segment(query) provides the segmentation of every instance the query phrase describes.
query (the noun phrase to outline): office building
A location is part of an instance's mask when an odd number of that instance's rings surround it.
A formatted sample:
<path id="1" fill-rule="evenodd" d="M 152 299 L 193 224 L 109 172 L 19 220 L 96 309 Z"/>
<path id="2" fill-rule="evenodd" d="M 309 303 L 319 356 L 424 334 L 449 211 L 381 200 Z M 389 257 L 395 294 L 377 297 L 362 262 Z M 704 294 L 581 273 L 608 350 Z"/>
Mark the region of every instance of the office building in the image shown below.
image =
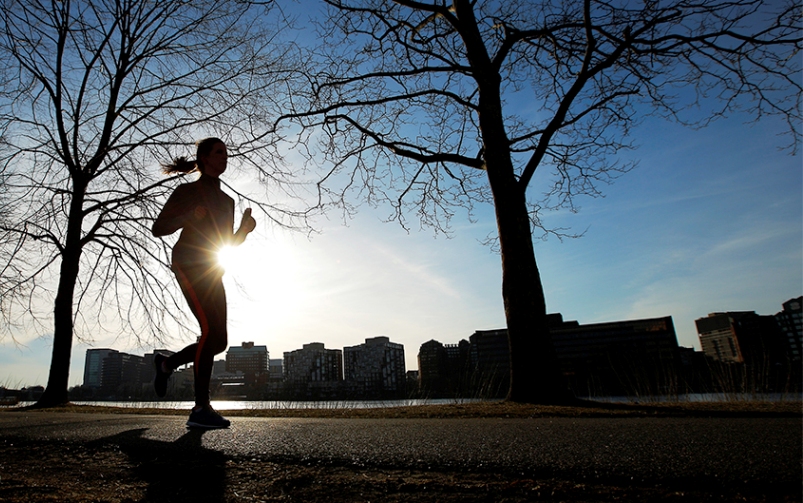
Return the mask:
<path id="1" fill-rule="evenodd" d="M 548 318 L 550 333 L 561 369 L 575 393 L 580 396 L 611 394 L 627 394 L 637 392 L 659 392 L 667 387 L 679 364 L 677 339 L 671 317 L 581 325 L 575 321 L 564 322 L 560 314 L 550 314 Z M 509 389 L 510 368 L 509 339 L 506 329 L 476 331 L 471 335 L 468 342 L 450 346 L 432 340 L 422 345 L 419 355 L 420 382 L 431 387 L 441 385 L 451 379 L 452 387 L 460 396 L 491 397 L 504 397 Z M 466 372 L 451 362 L 459 362 L 467 350 L 469 362 Z"/>
<path id="2" fill-rule="evenodd" d="M 345 347 L 343 351 L 345 380 L 350 392 L 356 394 L 360 394 L 367 398 L 380 398 L 404 396 L 406 392 L 406 372 L 403 345 L 391 342 L 388 337 L 381 336 L 367 339 L 364 344 L 350 347 Z"/>
<path id="3" fill-rule="evenodd" d="M 789 360 L 799 367 L 803 353 L 803 296 L 789 300 L 782 304 L 783 310 L 775 315 L 775 317 L 783 335 Z"/>
<path id="4" fill-rule="evenodd" d="M 269 370 L 268 366 L 269 354 L 267 347 L 263 345 L 256 345 L 252 342 L 243 342 L 241 346 L 233 346 L 229 348 L 226 354 L 226 372 L 232 374 L 240 372 L 245 376 L 246 383 L 252 382 L 259 376 L 267 375 Z"/>
<path id="5" fill-rule="evenodd" d="M 113 349 L 87 349 L 85 357 L 85 363 L 83 381 L 83 386 L 89 388 L 97 389 L 101 388 L 102 384 L 103 360 L 110 355 L 119 352 Z"/>
<path id="6" fill-rule="evenodd" d="M 557 356 L 565 372 L 573 372 L 579 367 L 585 367 L 601 358 L 608 360 L 620 360 L 624 357 L 633 358 L 647 358 L 661 360 L 675 360 L 678 354 L 678 345 L 672 317 L 632 320 L 580 325 L 573 321 L 554 325 L 549 329 Z"/>
<path id="7" fill-rule="evenodd" d="M 736 335 L 735 326 L 738 319 L 749 314 L 756 314 L 752 312 L 731 312 L 729 313 L 710 313 L 708 317 L 695 320 L 697 330 L 703 352 L 708 356 L 718 361 L 738 363 L 745 361 Z"/>
<path id="8" fill-rule="evenodd" d="M 701 318 L 695 321 L 701 344 L 704 353 L 714 359 L 723 362 L 770 366 L 777 364 L 787 364 L 787 345 L 782 331 L 775 316 L 764 316 L 751 312 L 710 313 L 707 318 Z"/>
<path id="9" fill-rule="evenodd" d="M 466 340 L 462 340 L 457 344 L 446 345 L 434 340 L 431 340 L 421 345 L 418 356 L 419 372 L 418 388 L 422 396 L 434 397 L 461 396 L 468 391 L 470 371 L 470 343 Z"/>
<path id="10" fill-rule="evenodd" d="M 101 392 L 105 394 L 113 394 L 120 398 L 127 398 L 131 396 L 137 395 L 141 392 L 142 374 L 145 359 L 141 356 L 118 352 L 109 353 L 103 360 L 101 371 Z"/>
<path id="11" fill-rule="evenodd" d="M 426 394 L 431 393 L 437 393 L 441 391 L 445 388 L 445 384 L 448 374 L 448 367 L 446 362 L 447 356 L 446 350 L 443 344 L 435 340 L 431 340 L 422 344 L 419 349 L 418 358 L 419 380 L 418 386 L 421 391 Z"/>
<path id="12" fill-rule="evenodd" d="M 560 367 L 574 393 L 578 396 L 655 395 L 671 394 L 677 392 L 677 377 L 681 363 L 677 339 L 672 317 L 655 318 L 586 324 L 553 321 L 550 332 Z"/>
<path id="13" fill-rule="evenodd" d="M 284 374 L 286 382 L 294 384 L 305 384 L 311 382 L 339 382 L 343 380 L 342 351 L 325 348 L 323 343 L 311 343 L 303 345 L 302 349 L 284 353 Z"/>
<path id="14" fill-rule="evenodd" d="M 501 398 L 507 395 L 510 381 L 510 355 L 507 329 L 475 331 L 469 338 L 470 378 L 472 387 L 476 396 L 483 398 Z"/>

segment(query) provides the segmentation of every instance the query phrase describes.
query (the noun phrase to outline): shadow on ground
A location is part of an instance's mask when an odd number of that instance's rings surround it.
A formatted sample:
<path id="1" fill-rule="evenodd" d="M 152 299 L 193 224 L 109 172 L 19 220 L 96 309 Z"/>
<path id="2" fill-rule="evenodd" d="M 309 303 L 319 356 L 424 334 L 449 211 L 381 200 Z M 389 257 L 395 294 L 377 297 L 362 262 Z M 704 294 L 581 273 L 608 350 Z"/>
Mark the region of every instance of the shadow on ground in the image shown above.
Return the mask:
<path id="1" fill-rule="evenodd" d="M 114 448 L 126 455 L 132 466 L 134 475 L 146 484 L 145 500 L 151 502 L 180 502 L 223 501 L 226 491 L 226 457 L 223 453 L 203 447 L 202 440 L 205 430 L 189 429 L 186 434 L 172 442 L 161 441 L 143 438 L 143 433 L 148 429 L 135 429 L 88 443 L 88 447 L 105 449 Z"/>

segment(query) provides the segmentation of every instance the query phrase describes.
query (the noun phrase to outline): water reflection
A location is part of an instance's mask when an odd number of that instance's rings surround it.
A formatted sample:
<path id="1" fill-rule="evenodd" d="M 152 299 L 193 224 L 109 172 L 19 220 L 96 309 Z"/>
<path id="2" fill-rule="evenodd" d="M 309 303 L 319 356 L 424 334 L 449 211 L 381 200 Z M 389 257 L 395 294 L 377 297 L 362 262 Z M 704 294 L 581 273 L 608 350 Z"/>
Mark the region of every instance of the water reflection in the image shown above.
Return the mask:
<path id="1" fill-rule="evenodd" d="M 653 396 L 654 395 L 637 396 L 587 397 L 588 400 L 607 403 L 694 403 L 701 402 L 720 403 L 724 402 L 728 403 L 739 402 L 767 402 L 771 403 L 786 402 L 798 402 L 803 401 L 803 393 L 690 393 L 692 394 Z"/>
<path id="2" fill-rule="evenodd" d="M 217 410 L 315 409 L 350 409 L 383 408 L 408 406 L 483 403 L 497 402 L 502 400 L 466 399 L 453 399 L 442 399 L 369 400 L 363 401 L 352 400 L 330 401 L 278 401 L 212 400 L 212 406 Z M 605 403 L 666 403 L 689 402 L 796 402 L 803 401 L 803 393 L 756 394 L 752 393 L 702 393 L 696 394 L 657 396 L 622 396 L 600 397 L 582 397 L 587 400 Z M 73 404 L 106 407 L 167 409 L 188 410 L 194 406 L 194 401 L 74 401 Z M 34 404 L 36 402 L 20 402 L 12 407 L 0 406 L 0 408 L 22 407 Z"/>
<path id="3" fill-rule="evenodd" d="M 241 401 L 211 400 L 212 407 L 218 410 L 254 410 L 277 409 L 340 409 L 349 408 L 356 409 L 448 404 L 461 404 L 483 402 L 489 402 L 488 400 L 474 399 L 409 399 L 407 400 L 369 401 Z M 74 401 L 73 404 L 82 405 L 131 408 L 148 408 L 190 410 L 194 405 L 195 401 Z"/>

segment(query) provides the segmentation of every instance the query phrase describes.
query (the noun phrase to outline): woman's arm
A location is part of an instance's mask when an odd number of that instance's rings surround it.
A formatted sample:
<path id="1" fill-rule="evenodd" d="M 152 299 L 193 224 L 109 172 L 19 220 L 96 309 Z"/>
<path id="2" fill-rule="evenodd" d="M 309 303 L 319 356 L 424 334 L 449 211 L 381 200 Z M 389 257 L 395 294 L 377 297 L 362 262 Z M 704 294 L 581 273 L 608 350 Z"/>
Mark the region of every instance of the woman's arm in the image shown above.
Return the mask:
<path id="1" fill-rule="evenodd" d="M 152 226 L 152 235 L 159 237 L 171 234 L 184 227 L 187 220 L 196 210 L 196 206 L 186 195 L 187 190 L 179 186 L 170 196 Z"/>
<path id="2" fill-rule="evenodd" d="M 236 232 L 233 236 L 232 244 L 236 246 L 243 242 L 248 234 L 254 230 L 256 225 L 255 219 L 251 216 L 252 208 L 247 208 L 244 212 L 239 229 Z"/>

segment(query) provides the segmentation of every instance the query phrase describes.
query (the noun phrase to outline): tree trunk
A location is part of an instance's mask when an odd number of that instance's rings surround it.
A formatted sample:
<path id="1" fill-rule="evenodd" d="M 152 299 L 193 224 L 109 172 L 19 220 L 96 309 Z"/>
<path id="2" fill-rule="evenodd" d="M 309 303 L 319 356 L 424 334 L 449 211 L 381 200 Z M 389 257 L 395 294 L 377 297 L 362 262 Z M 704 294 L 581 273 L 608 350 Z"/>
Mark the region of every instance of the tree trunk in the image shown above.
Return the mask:
<path id="1" fill-rule="evenodd" d="M 507 137 L 501 99 L 501 76 L 496 65 L 490 59 L 474 16 L 473 3 L 466 0 L 454 0 L 454 8 L 461 27 L 461 35 L 479 89 L 478 100 L 479 125 L 483 142 L 483 156 L 494 200 L 501 253 L 503 277 L 503 295 L 509 340 L 511 377 L 507 400 L 531 403 L 553 404 L 570 402 L 573 398 L 559 369 L 547 322 L 545 301 L 532 243 L 532 234 L 525 196 L 526 186 L 516 179 L 513 167 L 509 141 Z"/>
<path id="2" fill-rule="evenodd" d="M 38 401 L 36 407 L 50 407 L 64 404 L 69 401 L 68 390 L 73 333 L 73 307 L 75 287 L 77 282 L 82 247 L 81 238 L 81 231 L 83 220 L 83 201 L 86 188 L 84 184 L 76 183 L 71 203 L 65 244 L 62 254 L 58 287 L 54 307 L 54 326 L 53 345 L 49 377 L 45 391 Z"/>
<path id="3" fill-rule="evenodd" d="M 38 407 L 48 407 L 60 405 L 68 402 L 68 388 L 73 332 L 73 297 L 78 271 L 78 264 L 79 252 L 76 257 L 68 257 L 66 253 L 62 260 L 58 289 L 54 309 L 54 330 L 52 354 L 48 382 L 45 391 L 37 403 Z"/>
<path id="4" fill-rule="evenodd" d="M 493 174 L 496 170 L 489 170 L 489 177 L 494 195 L 502 263 L 503 281 L 503 296 L 510 348 L 510 361 L 511 379 L 507 399 L 516 402 L 548 404 L 566 404 L 574 399 L 560 370 L 548 326 L 545 298 L 533 248 L 530 222 L 523 190 L 515 183 L 511 168 L 508 176 Z"/>

